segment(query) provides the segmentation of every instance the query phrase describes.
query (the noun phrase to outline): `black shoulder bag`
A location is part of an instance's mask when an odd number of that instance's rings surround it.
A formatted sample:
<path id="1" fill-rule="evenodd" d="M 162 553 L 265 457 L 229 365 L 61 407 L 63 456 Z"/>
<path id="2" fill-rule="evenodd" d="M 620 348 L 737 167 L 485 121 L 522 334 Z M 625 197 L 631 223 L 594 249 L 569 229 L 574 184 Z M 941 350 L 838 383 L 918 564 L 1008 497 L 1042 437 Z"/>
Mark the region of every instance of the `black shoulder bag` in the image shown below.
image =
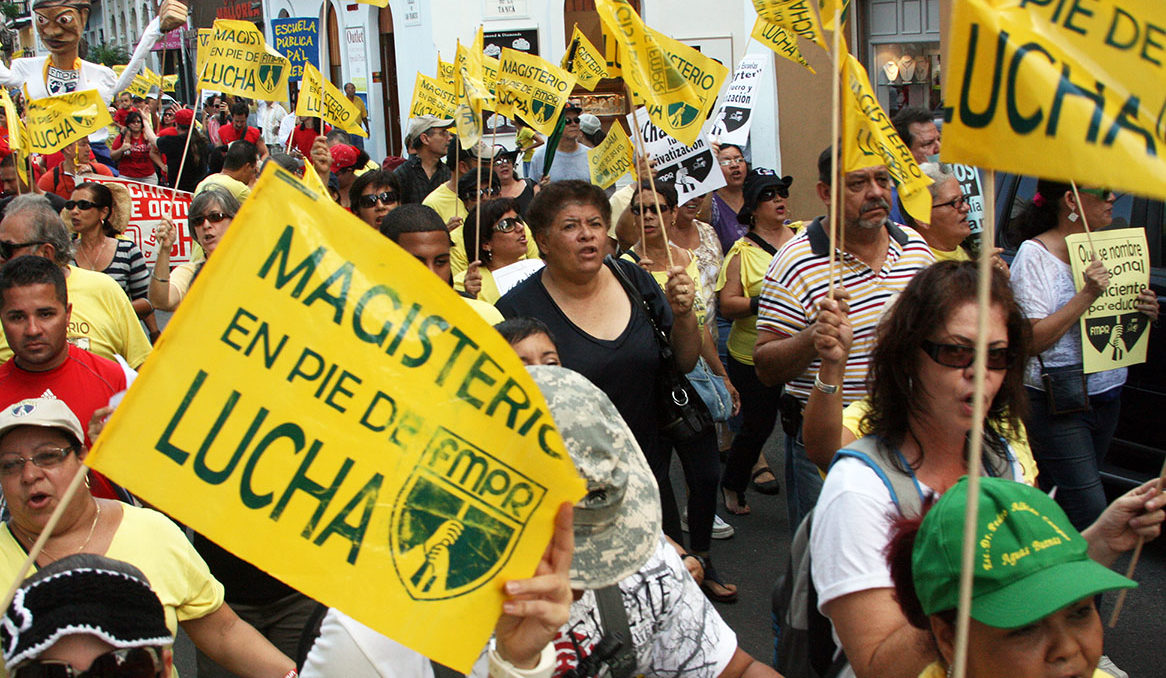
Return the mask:
<path id="1" fill-rule="evenodd" d="M 694 439 L 714 426 L 710 413 L 685 375 L 680 372 L 668 338 L 662 330 L 652 310 L 633 283 L 620 267 L 616 260 L 609 255 L 605 259 L 605 264 L 610 268 L 625 290 L 634 307 L 639 307 L 647 318 L 657 342 L 661 365 L 657 373 L 657 399 L 661 433 L 674 442 L 682 442 Z"/>

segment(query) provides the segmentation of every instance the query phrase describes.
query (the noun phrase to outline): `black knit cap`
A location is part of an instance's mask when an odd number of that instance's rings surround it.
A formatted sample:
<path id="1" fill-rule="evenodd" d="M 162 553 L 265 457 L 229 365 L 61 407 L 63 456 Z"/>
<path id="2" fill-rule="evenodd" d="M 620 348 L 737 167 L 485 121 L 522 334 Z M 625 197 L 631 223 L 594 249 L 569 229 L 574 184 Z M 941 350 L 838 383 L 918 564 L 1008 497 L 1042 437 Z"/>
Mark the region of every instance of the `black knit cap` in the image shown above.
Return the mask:
<path id="1" fill-rule="evenodd" d="M 149 586 L 143 573 L 127 563 L 92 554 L 77 554 L 59 560 L 39 570 L 20 587 L 0 622 L 0 637 L 5 665 L 10 672 L 23 663 L 35 658 L 63 637 L 73 635 L 92 635 L 119 649 L 168 646 L 174 641 L 165 622 L 165 615 L 161 602 Z"/>
<path id="2" fill-rule="evenodd" d="M 763 191 L 769 188 L 776 187 L 777 193 L 783 197 L 788 198 L 789 188 L 793 180 L 792 176 L 779 177 L 773 170 L 765 168 L 754 168 L 747 174 L 742 187 L 743 197 L 743 205 L 737 216 L 739 223 L 747 225 L 751 223 L 752 214 Z"/>

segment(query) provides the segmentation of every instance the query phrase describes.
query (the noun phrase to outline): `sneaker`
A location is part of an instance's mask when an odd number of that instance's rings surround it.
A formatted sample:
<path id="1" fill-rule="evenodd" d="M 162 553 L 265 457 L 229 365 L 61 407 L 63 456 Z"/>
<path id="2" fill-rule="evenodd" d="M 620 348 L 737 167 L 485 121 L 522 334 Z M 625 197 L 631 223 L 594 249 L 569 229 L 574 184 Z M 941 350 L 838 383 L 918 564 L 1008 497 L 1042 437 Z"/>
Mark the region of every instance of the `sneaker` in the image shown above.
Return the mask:
<path id="1" fill-rule="evenodd" d="M 735 528 L 715 514 L 711 536 L 714 539 L 724 540 L 732 538 L 735 534 Z M 682 529 L 685 533 L 689 531 L 689 527 L 687 519 L 687 510 L 686 508 L 681 518 Z"/>
<path id="2" fill-rule="evenodd" d="M 1100 671 L 1115 678 L 1129 678 L 1128 673 L 1118 668 L 1108 656 L 1102 655 L 1099 661 L 1097 668 Z"/>

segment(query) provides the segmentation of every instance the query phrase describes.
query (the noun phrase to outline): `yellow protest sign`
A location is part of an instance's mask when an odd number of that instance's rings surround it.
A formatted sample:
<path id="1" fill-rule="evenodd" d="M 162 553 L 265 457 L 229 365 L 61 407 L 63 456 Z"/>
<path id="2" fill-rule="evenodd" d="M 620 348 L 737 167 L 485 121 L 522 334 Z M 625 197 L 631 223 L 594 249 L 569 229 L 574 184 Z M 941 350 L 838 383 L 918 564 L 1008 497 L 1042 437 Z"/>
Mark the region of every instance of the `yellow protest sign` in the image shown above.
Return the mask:
<path id="1" fill-rule="evenodd" d="M 254 99 L 269 100 L 285 100 L 287 96 L 287 83 L 291 68 L 290 61 L 267 45 L 262 34 L 253 23 L 237 20 L 215 20 L 209 45 L 205 71 L 199 81 L 198 88 L 225 92 Z"/>
<path id="2" fill-rule="evenodd" d="M 633 169 L 634 155 L 632 144 L 628 136 L 621 125 L 617 122 L 613 122 L 604 140 L 597 146 L 588 152 L 588 160 L 590 172 L 591 183 L 605 189 Z"/>
<path id="3" fill-rule="evenodd" d="M 458 103 L 454 117 L 458 135 L 458 141 L 463 149 L 468 149 L 477 145 L 482 138 L 482 114 L 484 102 L 483 96 L 488 95 L 481 83 L 471 76 L 466 68 L 462 66 L 455 77 L 455 90 L 459 92 Z"/>
<path id="4" fill-rule="evenodd" d="M 28 104 L 26 122 L 30 138 L 30 152 L 45 154 L 55 153 L 75 141 L 111 124 L 112 119 L 105 103 L 96 89 L 88 89 L 62 95 L 30 100 Z"/>
<path id="5" fill-rule="evenodd" d="M 303 182 L 306 187 L 318 195 L 326 196 L 329 195 L 328 189 L 314 168 L 310 161 L 304 164 Z"/>
<path id="6" fill-rule="evenodd" d="M 210 43 L 214 32 L 213 28 L 200 28 L 197 32 L 196 59 L 196 77 L 200 79 L 204 71 L 204 67 L 210 48 Z"/>
<path id="7" fill-rule="evenodd" d="M 361 124 L 361 116 L 353 103 L 349 101 L 343 92 L 326 80 L 317 68 L 309 62 L 305 62 L 301 88 L 295 112 L 298 116 L 322 118 L 329 123 L 351 134 L 364 137 L 368 136 Z"/>
<path id="8" fill-rule="evenodd" d="M 0 104 L 5 116 L 5 124 L 8 135 L 9 147 L 15 155 L 15 164 L 19 178 L 24 184 L 28 185 L 28 166 L 22 159 L 27 153 L 28 141 L 27 137 L 28 133 L 6 88 L 0 87 Z"/>
<path id="9" fill-rule="evenodd" d="M 455 77 L 455 67 L 453 63 L 443 61 L 438 52 L 437 79 L 441 81 L 452 85 Z"/>
<path id="10" fill-rule="evenodd" d="M 454 76 L 456 80 L 458 70 L 464 68 L 467 70 L 470 76 L 480 80 L 482 76 L 481 52 L 475 52 L 461 44 L 459 40 L 456 47 L 454 66 Z"/>
<path id="11" fill-rule="evenodd" d="M 608 76 L 603 53 L 598 50 L 575 24 L 570 44 L 567 51 L 564 55 L 561 67 L 575 75 L 579 85 L 589 91 L 593 91 L 598 82 Z"/>
<path id="12" fill-rule="evenodd" d="M 850 5 L 850 0 L 818 0 L 820 17 L 821 15 L 822 27 L 826 30 L 834 30 L 835 27 L 833 18 L 835 11 L 839 11 L 842 23 L 847 22 Z"/>
<path id="13" fill-rule="evenodd" d="M 1166 3 L 1149 0 L 1097 0 L 1086 10 L 1078 8 L 1062 12 L 1062 3 L 1020 3 L 997 0 L 969 0 L 953 3 L 948 56 L 944 73 L 950 119 L 944 126 L 942 159 L 1065 181 L 1088 182 L 1166 199 L 1166 16 Z"/>
<path id="14" fill-rule="evenodd" d="M 306 189 L 294 176 L 272 165 L 263 174 L 215 254 L 206 265 L 86 461 L 161 510 L 301 592 L 450 667 L 467 672 L 485 644 L 501 608 L 503 580 L 530 577 L 549 540 L 557 507 L 586 493 L 538 389 L 509 345 L 445 284 L 410 255 L 327 198 Z"/>
<path id="15" fill-rule="evenodd" d="M 559 116 L 570 95 L 575 83 L 575 76 L 538 56 L 503 47 L 501 55 L 498 82 L 496 88 L 497 106 L 507 108 L 541 134 L 548 135 L 553 133 Z"/>
<path id="16" fill-rule="evenodd" d="M 812 4 L 812 0 L 753 0 L 753 4 L 758 16 L 768 22 L 779 26 L 798 36 L 803 37 L 813 42 L 825 50 L 829 51 Z"/>
<path id="17" fill-rule="evenodd" d="M 410 117 L 416 117 L 424 115 L 434 115 L 443 119 L 453 118 L 457 105 L 457 96 L 454 91 L 452 83 L 447 84 L 423 74 L 417 73 L 414 87 L 413 96 L 410 106 Z"/>
<path id="18" fill-rule="evenodd" d="M 606 36 L 615 38 L 618 43 L 623 76 L 637 99 L 643 102 L 652 122 L 670 136 L 687 145 L 695 143 L 705 118 L 701 111 L 707 113 L 728 70 L 721 65 L 719 83 L 710 65 L 717 62 L 647 27 L 627 0 L 596 0 L 596 9 L 607 30 Z M 662 42 L 668 42 L 671 54 L 663 47 Z"/>
<path id="19" fill-rule="evenodd" d="M 797 40 L 797 36 L 788 29 L 759 17 L 755 22 L 751 33 L 752 37 L 779 55 L 804 67 L 812 73 L 816 72 L 801 53 Z"/>
<path id="20" fill-rule="evenodd" d="M 175 93 L 178 80 L 178 74 L 173 75 L 166 75 L 162 76 L 162 91 Z"/>
<path id="21" fill-rule="evenodd" d="M 1138 293 L 1149 286 L 1150 263 L 1145 228 L 1122 228 L 1091 233 L 1097 257 L 1111 274 L 1108 286 L 1081 317 L 1079 322 L 1084 372 L 1092 373 L 1145 362 L 1150 333 L 1149 329 L 1150 319 L 1135 308 Z M 1076 288 L 1079 292 L 1084 286 L 1084 272 L 1092 260 L 1092 252 L 1086 233 L 1077 233 L 1065 237 Z"/>
<path id="22" fill-rule="evenodd" d="M 482 82 L 491 94 L 495 92 L 498 75 L 500 68 L 500 59 L 484 55 L 479 59 L 482 67 Z"/>
<path id="23" fill-rule="evenodd" d="M 354 0 L 358 3 L 372 5 L 381 8 L 389 7 L 389 0 Z"/>
<path id="24" fill-rule="evenodd" d="M 845 173 L 884 164 L 898 185 L 898 194 L 905 209 L 918 221 L 930 224 L 931 196 L 927 186 L 933 182 L 923 173 L 910 150 L 902 141 L 877 100 L 865 69 L 851 53 L 846 52 L 842 61 L 843 95 L 843 109 L 842 164 Z"/>
<path id="25" fill-rule="evenodd" d="M 148 93 L 153 82 L 147 75 L 153 72 L 144 68 L 142 73 L 137 74 L 129 85 L 124 91 L 139 97 L 145 98 Z M 113 65 L 112 69 L 119 78 L 124 72 L 127 66 L 123 64 Z"/>

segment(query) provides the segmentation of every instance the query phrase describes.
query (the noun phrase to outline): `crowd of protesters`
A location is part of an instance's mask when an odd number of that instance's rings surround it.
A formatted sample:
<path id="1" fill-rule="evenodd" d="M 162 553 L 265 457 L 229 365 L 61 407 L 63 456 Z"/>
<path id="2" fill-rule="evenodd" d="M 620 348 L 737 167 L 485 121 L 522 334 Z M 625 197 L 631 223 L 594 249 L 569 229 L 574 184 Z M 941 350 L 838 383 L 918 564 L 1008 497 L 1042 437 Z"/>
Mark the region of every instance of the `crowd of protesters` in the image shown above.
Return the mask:
<path id="1" fill-rule="evenodd" d="M 358 138 L 275 104 L 209 94 L 195 109 L 155 96 L 116 98 L 106 158 L 84 138 L 50 156 L 17 157 L 1 137 L 0 336 L 0 481 L 9 513 L 0 535 L 0 562 L 13 576 L 109 413 L 108 398 L 129 386 L 163 330 L 154 310 L 174 311 L 234 223 L 267 161 L 301 176 L 313 171 L 336 203 L 415 257 L 507 338 L 536 375 L 580 473 L 598 488 L 573 513 L 565 509 L 539 575 L 511 587 L 494 646 L 474 670 L 482 675 L 562 675 L 599 662 L 647 675 L 775 675 L 743 652 L 709 600 L 726 603 L 739 597 L 731 578 L 752 563 L 713 564 L 714 541 L 735 534 L 718 512 L 746 520 L 749 492 L 784 494 L 791 528 L 812 516 L 813 580 L 850 675 L 867 677 L 939 675 L 951 664 L 951 601 L 918 580 L 937 541 L 955 542 L 959 533 L 935 524 L 962 489 L 972 408 L 976 312 L 968 201 L 949 167 L 929 161 L 942 142 L 930 112 L 904 108 L 893 122 L 932 183 L 930 224 L 902 213 L 888 168 L 876 167 L 841 174 L 840 247 L 833 262 L 827 209 L 834 183 L 826 150 L 815 167 L 772 169 L 752 166 L 747 147 L 713 144 L 726 185 L 709 195 L 686 195 L 654 176 L 651 158 L 637 158 L 639 180 L 606 191 L 590 183 L 586 152 L 604 138 L 600 120 L 572 100 L 554 147 L 523 125 L 515 147 L 459 144 L 450 121 L 426 115 L 408 120 L 403 156 L 373 161 Z M 994 259 L 987 365 L 985 472 L 1017 486 L 1058 487 L 1057 507 L 1013 487 L 990 487 L 989 501 L 1028 497 L 1081 549 L 1034 563 L 1067 580 L 1071 562 L 1088 561 L 1070 594 L 1043 597 L 1029 614 L 973 614 L 983 633 L 1037 624 L 1055 637 L 1058 614 L 1078 623 L 1074 643 L 1051 637 L 1068 657 L 1034 659 L 1120 674 L 1102 654 L 1093 595 L 1129 584 L 1102 573 L 1117 555 L 1159 532 L 1166 496 L 1146 485 L 1107 505 L 1098 469 L 1113 436 L 1126 370 L 1108 370 L 1078 381 L 1080 408 L 1065 408 L 1051 394 L 1048 372 L 1081 363 L 1078 320 L 1110 282 L 1104 265 L 1095 259 L 1078 291 L 1070 274 L 1065 236 L 1110 224 L 1114 194 L 1105 188 L 1042 180 L 1022 213 L 1013 266 Z M 71 614 L 83 623 L 89 611 L 55 603 L 83 584 L 115 596 L 135 624 L 90 634 L 103 642 L 84 663 L 148 662 L 153 676 L 171 671 L 170 639 L 180 623 L 197 645 L 200 676 L 374 675 L 429 675 L 430 663 L 343 614 L 312 600 L 197 534 L 193 540 L 110 481 L 91 472 L 89 491 L 75 496 L 35 564 L 44 569 L 22 588 L 37 618 Z M 152 232 L 158 255 L 152 266 L 126 237 L 131 197 L 110 176 L 192 192 L 187 224 L 198 250 L 189 262 L 170 266 L 178 226 L 164 218 Z M 693 434 L 678 435 L 658 402 L 670 371 L 685 375 L 707 417 Z M 4 658 L 12 675 L 47 661 L 70 623 L 57 619 L 52 642 L 29 645 L 30 625 L 4 624 Z M 606 632 L 600 592 L 608 589 L 627 610 L 633 643 L 596 660 Z M 970 676 L 998 675 L 1000 643 L 977 646 Z M 761 450 L 779 425 L 784 435 L 784 472 L 770 469 Z M 794 180 L 816 184 L 819 205 L 792 205 L 789 191 Z M 920 496 L 900 504 L 885 475 L 909 477 Z M 669 471 L 674 451 L 682 464 L 686 501 L 680 507 Z M 1156 321 L 1157 297 L 1147 288 L 1135 308 Z M 596 510 L 615 525 L 588 522 Z M 921 512 L 943 496 L 920 525 Z"/>

